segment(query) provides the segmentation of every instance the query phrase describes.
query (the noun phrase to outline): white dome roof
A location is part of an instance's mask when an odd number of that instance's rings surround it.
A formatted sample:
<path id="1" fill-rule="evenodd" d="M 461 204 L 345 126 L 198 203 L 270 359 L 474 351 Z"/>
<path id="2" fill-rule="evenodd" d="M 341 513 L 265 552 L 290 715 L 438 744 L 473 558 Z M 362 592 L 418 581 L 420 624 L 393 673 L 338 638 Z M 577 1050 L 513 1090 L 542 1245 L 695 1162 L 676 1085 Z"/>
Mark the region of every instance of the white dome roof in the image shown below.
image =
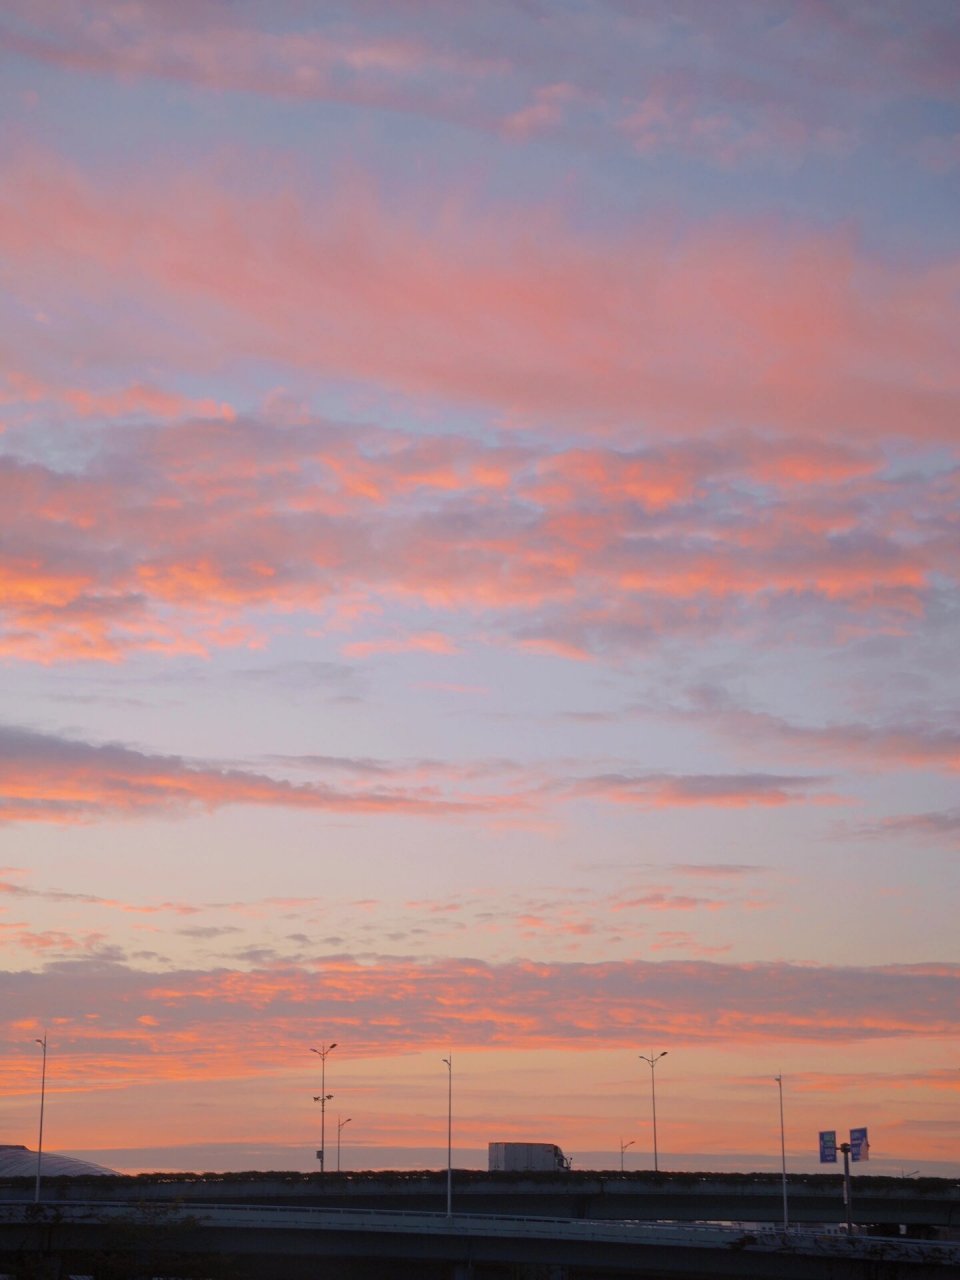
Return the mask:
<path id="1" fill-rule="evenodd" d="M 114 1174 L 113 1170 L 82 1160 L 67 1156 L 44 1152 L 41 1157 L 40 1166 L 41 1177 L 100 1175 Z M 37 1171 L 37 1152 L 20 1145 L 0 1145 L 0 1178 L 35 1176 Z"/>

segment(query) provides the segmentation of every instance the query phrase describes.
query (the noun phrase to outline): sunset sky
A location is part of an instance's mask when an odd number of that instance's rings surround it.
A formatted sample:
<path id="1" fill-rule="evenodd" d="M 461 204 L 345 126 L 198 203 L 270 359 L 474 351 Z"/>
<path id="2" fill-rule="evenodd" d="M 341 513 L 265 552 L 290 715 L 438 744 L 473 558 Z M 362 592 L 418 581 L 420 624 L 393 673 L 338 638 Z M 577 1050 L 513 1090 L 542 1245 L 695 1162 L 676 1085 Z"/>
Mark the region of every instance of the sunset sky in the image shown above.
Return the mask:
<path id="1" fill-rule="evenodd" d="M 44 1146 L 124 1169 L 317 1168 L 321 1046 L 328 1044 L 327 1168 L 342 1118 L 344 1168 L 446 1164 L 447 1055 L 453 1054 L 454 1163 L 482 1165 L 488 1140 L 556 1141 L 582 1167 L 651 1168 L 650 1071 L 637 1055 L 668 1051 L 655 1074 L 661 1168 L 780 1167 L 777 1073 L 783 1073 L 788 1167 L 816 1169 L 818 1130 L 869 1126 L 874 1172 L 960 1171 L 960 642 L 960 92 L 960 12 L 954 0 L 101 0 L 2 0 L 0 41 L 0 1141 L 36 1147 L 42 1034 L 49 1044 Z"/>

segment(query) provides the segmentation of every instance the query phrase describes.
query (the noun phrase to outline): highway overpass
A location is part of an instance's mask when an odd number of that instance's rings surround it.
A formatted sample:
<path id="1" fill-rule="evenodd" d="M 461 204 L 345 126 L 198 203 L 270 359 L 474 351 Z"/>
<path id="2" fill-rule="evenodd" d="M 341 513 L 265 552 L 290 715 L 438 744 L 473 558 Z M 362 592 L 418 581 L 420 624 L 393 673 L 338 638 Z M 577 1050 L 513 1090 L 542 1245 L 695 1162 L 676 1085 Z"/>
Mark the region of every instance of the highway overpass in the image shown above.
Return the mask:
<path id="1" fill-rule="evenodd" d="M 782 1224 L 783 1204 L 781 1178 L 763 1174 L 730 1175 L 651 1173 L 625 1174 L 580 1171 L 539 1175 L 497 1174 L 454 1170 L 454 1205 L 458 1213 L 502 1214 L 555 1218 L 695 1222 L 724 1221 Z M 446 1172 L 423 1171 L 414 1173 L 288 1174 L 160 1175 L 48 1179 L 42 1187 L 44 1199 L 131 1201 L 135 1202 L 230 1203 L 427 1212 L 446 1209 Z M 960 1180 L 897 1178 L 858 1175 L 852 1179 L 854 1224 L 895 1233 L 903 1226 L 908 1234 L 960 1238 Z M 793 1176 L 787 1185 L 790 1224 L 810 1226 L 845 1222 L 841 1176 L 818 1174 Z M 33 1199 L 33 1179 L 0 1180 L 0 1199 Z"/>
<path id="2" fill-rule="evenodd" d="M 597 1280 L 601 1277 L 645 1277 L 649 1280 L 839 1280 L 954 1280 L 960 1273 L 960 1245 L 830 1234 L 821 1232 L 481 1214 L 454 1214 L 253 1205 L 92 1203 L 7 1201 L 0 1203 L 0 1273 L 58 1276 L 70 1274 L 178 1278 L 189 1280 L 369 1280 L 389 1274 L 393 1280 L 512 1280 L 524 1276 L 569 1280 Z"/>

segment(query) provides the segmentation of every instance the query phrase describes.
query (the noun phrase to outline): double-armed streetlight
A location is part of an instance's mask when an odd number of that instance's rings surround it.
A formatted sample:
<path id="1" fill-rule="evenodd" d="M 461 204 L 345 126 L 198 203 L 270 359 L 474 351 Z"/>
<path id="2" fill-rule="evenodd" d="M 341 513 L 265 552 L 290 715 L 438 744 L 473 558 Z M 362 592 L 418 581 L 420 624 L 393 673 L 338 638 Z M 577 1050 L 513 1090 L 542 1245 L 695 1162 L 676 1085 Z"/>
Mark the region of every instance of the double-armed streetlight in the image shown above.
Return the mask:
<path id="1" fill-rule="evenodd" d="M 654 1172 L 658 1171 L 657 1128 L 656 1121 L 655 1076 L 655 1067 L 658 1061 L 668 1054 L 666 1050 L 655 1055 L 652 1050 L 650 1055 L 638 1055 L 639 1059 L 648 1063 L 651 1073 L 652 1124 L 653 1138 Z"/>
<path id="2" fill-rule="evenodd" d="M 341 1135 L 344 1127 L 351 1122 L 351 1118 L 349 1117 L 342 1120 L 338 1118 L 337 1138 L 337 1172 L 340 1173 L 341 1169 Z"/>
<path id="3" fill-rule="evenodd" d="M 336 1041 L 328 1045 L 322 1045 L 320 1049 L 314 1048 L 310 1050 L 320 1056 L 322 1065 L 321 1074 L 321 1095 L 314 1095 L 314 1102 L 321 1102 L 321 1147 L 318 1153 L 321 1172 L 325 1172 L 325 1107 L 326 1101 L 331 1100 L 334 1095 L 326 1093 L 325 1084 L 325 1064 L 327 1055 L 338 1046 Z"/>

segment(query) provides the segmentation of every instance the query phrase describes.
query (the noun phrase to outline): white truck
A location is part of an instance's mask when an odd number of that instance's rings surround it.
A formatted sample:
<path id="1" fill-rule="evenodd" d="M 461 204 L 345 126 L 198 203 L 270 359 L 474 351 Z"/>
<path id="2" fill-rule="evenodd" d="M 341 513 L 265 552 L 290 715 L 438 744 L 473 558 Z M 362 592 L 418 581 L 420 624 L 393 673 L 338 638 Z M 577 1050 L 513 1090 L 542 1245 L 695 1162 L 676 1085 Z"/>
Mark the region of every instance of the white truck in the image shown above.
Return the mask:
<path id="1" fill-rule="evenodd" d="M 569 1170 L 572 1162 L 557 1145 L 548 1143 L 504 1142 L 489 1142 L 488 1147 L 488 1171 L 493 1172 L 549 1172 Z"/>

